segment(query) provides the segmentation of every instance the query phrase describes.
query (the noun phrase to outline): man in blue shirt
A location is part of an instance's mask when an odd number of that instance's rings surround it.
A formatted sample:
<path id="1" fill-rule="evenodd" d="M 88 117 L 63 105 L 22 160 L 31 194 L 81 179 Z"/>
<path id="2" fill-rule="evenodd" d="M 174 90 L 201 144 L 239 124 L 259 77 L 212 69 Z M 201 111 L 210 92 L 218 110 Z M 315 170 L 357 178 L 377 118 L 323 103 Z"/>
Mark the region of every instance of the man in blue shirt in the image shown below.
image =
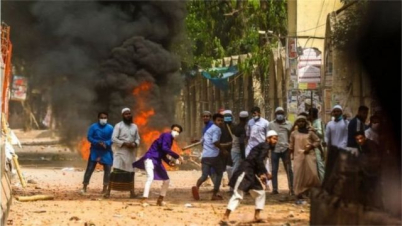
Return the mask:
<path id="1" fill-rule="evenodd" d="M 223 152 L 227 144 L 220 144 L 220 138 L 222 133 L 220 127 L 223 122 L 223 115 L 219 114 L 214 114 L 213 117 L 214 124 L 206 131 L 203 137 L 203 149 L 201 162 L 202 164 L 202 176 L 198 180 L 196 186 L 192 186 L 192 191 L 194 199 L 199 200 L 199 187 L 206 181 L 211 172 L 212 167 L 215 171 L 216 175 L 213 179 L 214 187 L 213 193 L 212 200 L 222 200 L 222 197 L 216 194 L 220 191 L 219 190 L 223 174 L 225 167 L 223 163 L 222 159 L 219 155 L 222 150 Z"/>
<path id="2" fill-rule="evenodd" d="M 212 120 L 211 119 L 212 115 L 210 111 L 204 111 L 203 114 L 203 121 L 205 125 L 205 128 L 204 126 L 202 134 L 204 135 L 207 130 L 214 124 Z"/>
<path id="3" fill-rule="evenodd" d="M 87 186 L 89 182 L 97 163 L 102 164 L 104 169 L 103 188 L 102 193 L 105 193 L 107 190 L 107 186 L 109 183 L 110 174 L 113 161 L 113 154 L 111 149 L 112 141 L 113 126 L 107 123 L 108 113 L 104 112 L 100 112 L 98 115 L 98 122 L 91 125 L 88 132 L 87 137 L 88 140 L 91 144 L 90 151 L 90 155 L 88 161 L 87 167 L 84 175 L 83 188 L 81 192 L 84 193 L 87 191 Z"/>

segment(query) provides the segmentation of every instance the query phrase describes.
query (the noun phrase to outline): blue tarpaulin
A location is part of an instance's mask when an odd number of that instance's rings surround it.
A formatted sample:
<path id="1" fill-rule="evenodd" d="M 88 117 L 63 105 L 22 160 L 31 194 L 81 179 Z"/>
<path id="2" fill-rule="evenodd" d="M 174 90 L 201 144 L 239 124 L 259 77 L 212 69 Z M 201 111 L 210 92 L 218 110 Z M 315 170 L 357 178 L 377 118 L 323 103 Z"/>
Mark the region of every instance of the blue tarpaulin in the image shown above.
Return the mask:
<path id="1" fill-rule="evenodd" d="M 222 90 L 226 91 L 229 89 L 228 78 L 232 76 L 237 74 L 238 72 L 237 68 L 234 66 L 230 66 L 232 67 L 221 67 L 211 68 L 206 71 L 202 71 L 201 73 L 204 77 L 208 79 L 217 87 Z M 210 75 L 215 73 L 215 76 Z"/>

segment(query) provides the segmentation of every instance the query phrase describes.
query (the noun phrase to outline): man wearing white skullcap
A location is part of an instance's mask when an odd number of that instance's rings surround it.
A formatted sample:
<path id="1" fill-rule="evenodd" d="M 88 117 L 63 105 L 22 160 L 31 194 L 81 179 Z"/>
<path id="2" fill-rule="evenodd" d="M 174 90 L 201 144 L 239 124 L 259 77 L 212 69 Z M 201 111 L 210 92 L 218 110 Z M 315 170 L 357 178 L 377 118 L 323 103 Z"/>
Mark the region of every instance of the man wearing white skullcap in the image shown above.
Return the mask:
<path id="1" fill-rule="evenodd" d="M 136 151 L 140 143 L 140 138 L 137 125 L 132 122 L 132 116 L 130 108 L 123 108 L 121 112 L 122 114 L 122 121 L 116 124 L 114 128 L 112 138 L 114 147 L 113 148 L 114 157 L 113 164 L 113 172 L 111 173 L 109 186 L 108 191 L 105 195 L 106 198 L 110 197 L 110 191 L 113 190 L 126 191 L 130 191 L 130 197 L 134 199 L 134 171 L 132 165 L 133 161 L 135 163 Z"/>
<path id="2" fill-rule="evenodd" d="M 342 111 L 343 111 L 342 107 L 340 105 L 336 105 L 332 108 L 332 112 L 334 109 L 338 109 Z"/>
<path id="3" fill-rule="evenodd" d="M 123 114 L 127 111 L 130 112 L 132 111 L 128 108 L 123 108 L 121 114 Z"/>
<path id="4" fill-rule="evenodd" d="M 272 185 L 273 189 L 272 194 L 279 194 L 278 189 L 278 172 L 280 160 L 281 158 L 285 170 L 287 174 L 288 186 L 290 195 L 293 195 L 293 173 L 291 163 L 290 153 L 289 148 L 289 138 L 291 131 L 292 127 L 292 123 L 286 120 L 284 108 L 278 106 L 275 110 L 275 119 L 269 123 L 269 129 L 278 132 L 278 142 L 275 148 L 271 153 L 272 177 Z"/>
<path id="5" fill-rule="evenodd" d="M 234 211 L 238 206 L 243 198 L 245 192 L 249 192 L 255 200 L 255 208 L 254 221 L 260 223 L 267 222 L 260 217 L 260 212 L 264 209 L 266 196 L 265 197 L 264 185 L 267 180 L 271 178 L 271 174 L 266 169 L 264 162 L 268 157 L 268 153 L 274 148 L 278 140 L 278 134 L 272 130 L 271 131 L 267 131 L 265 140 L 261 143 L 252 148 L 252 149 L 245 159 L 234 173 L 228 185 L 233 189 L 233 194 L 228 203 L 226 211 L 221 221 L 222 224 L 226 224 L 232 211 Z"/>
<path id="6" fill-rule="evenodd" d="M 247 118 L 249 115 L 247 111 L 241 111 L 239 115 L 240 118 Z"/>
<path id="7" fill-rule="evenodd" d="M 342 107 L 339 105 L 335 105 L 332 109 L 332 116 L 334 117 L 334 121 L 330 121 L 327 125 L 325 133 L 325 141 L 328 147 L 329 146 L 336 146 L 336 147 L 345 149 L 347 145 L 348 133 L 348 121 L 344 119 L 343 120 L 342 111 Z"/>

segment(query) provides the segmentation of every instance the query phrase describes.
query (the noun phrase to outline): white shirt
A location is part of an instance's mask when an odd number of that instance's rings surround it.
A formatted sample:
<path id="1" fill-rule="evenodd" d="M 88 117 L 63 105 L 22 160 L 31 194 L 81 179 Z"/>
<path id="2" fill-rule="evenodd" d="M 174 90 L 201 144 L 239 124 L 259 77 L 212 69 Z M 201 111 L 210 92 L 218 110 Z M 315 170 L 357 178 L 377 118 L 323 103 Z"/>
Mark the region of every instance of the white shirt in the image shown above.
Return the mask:
<path id="1" fill-rule="evenodd" d="M 138 132 L 138 128 L 136 124 L 132 123 L 128 125 L 123 122 L 120 122 L 115 125 L 113 132 L 112 138 L 113 142 L 113 150 L 114 156 L 113 163 L 113 167 L 122 170 L 130 172 L 134 172 L 132 164 L 135 161 L 137 148 L 131 149 L 126 147 L 122 147 L 123 143 L 127 142 L 128 143 L 136 143 L 137 147 L 139 146 L 140 142 L 140 137 Z"/>
<path id="2" fill-rule="evenodd" d="M 325 133 L 325 141 L 329 147 L 329 145 L 330 145 L 345 149 L 346 149 L 347 145 L 348 133 L 348 121 L 341 119 L 343 120 L 337 121 L 330 121 L 327 125 Z"/>
<path id="3" fill-rule="evenodd" d="M 371 140 L 377 143 L 378 145 L 379 143 L 379 137 L 377 132 L 375 132 L 372 128 L 368 128 L 370 129 L 365 130 L 365 134 L 366 138 Z"/>
<path id="4" fill-rule="evenodd" d="M 245 152 L 246 158 L 250 152 L 252 148 L 265 141 L 269 130 L 269 123 L 266 119 L 262 118 L 258 118 L 260 119 L 257 121 L 253 120 L 255 119 L 250 119 L 247 126 L 246 131 L 246 136 L 249 137 L 247 146 L 245 150 Z"/>

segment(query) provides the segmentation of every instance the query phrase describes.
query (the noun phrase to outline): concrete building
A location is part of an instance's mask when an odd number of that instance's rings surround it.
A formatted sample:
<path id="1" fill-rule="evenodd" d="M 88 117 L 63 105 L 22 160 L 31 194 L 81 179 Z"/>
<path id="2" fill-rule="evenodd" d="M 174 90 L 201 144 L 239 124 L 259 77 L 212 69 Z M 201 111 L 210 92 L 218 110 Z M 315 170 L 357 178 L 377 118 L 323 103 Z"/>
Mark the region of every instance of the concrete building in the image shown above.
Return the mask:
<path id="1" fill-rule="evenodd" d="M 286 67 L 289 80 L 288 86 L 289 116 L 290 119 L 294 118 L 296 114 L 306 110 L 312 106 L 317 107 L 320 111 L 321 116 L 324 117 L 329 112 L 325 112 L 322 106 L 324 101 L 321 88 L 322 83 L 321 79 L 323 70 L 322 63 L 322 54 L 324 50 L 327 15 L 332 12 L 342 7 L 342 3 L 338 0 L 321 1 L 313 0 L 288 0 L 288 28 L 287 51 L 287 58 Z M 307 70 L 311 76 L 315 74 L 314 80 L 299 79 Z M 309 61 L 314 61 L 314 64 L 309 65 Z"/>

